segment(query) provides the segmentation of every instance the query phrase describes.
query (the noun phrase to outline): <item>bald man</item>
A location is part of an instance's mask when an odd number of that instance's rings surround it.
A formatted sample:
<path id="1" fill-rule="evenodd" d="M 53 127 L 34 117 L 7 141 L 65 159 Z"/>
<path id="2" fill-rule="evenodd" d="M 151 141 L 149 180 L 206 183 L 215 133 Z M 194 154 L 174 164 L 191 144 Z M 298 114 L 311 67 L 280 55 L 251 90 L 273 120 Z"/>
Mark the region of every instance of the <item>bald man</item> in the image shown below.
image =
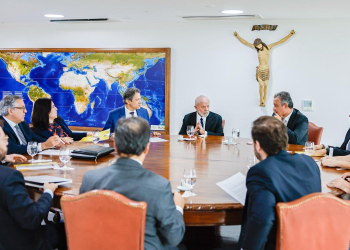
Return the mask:
<path id="1" fill-rule="evenodd" d="M 224 136 L 222 124 L 222 117 L 214 112 L 209 112 L 210 100 L 205 96 L 201 95 L 196 98 L 194 107 L 197 111 L 186 115 L 185 115 L 181 129 L 179 133 L 181 135 L 187 135 L 187 126 L 192 125 L 195 127 L 195 134 L 203 135 L 207 135 Z"/>

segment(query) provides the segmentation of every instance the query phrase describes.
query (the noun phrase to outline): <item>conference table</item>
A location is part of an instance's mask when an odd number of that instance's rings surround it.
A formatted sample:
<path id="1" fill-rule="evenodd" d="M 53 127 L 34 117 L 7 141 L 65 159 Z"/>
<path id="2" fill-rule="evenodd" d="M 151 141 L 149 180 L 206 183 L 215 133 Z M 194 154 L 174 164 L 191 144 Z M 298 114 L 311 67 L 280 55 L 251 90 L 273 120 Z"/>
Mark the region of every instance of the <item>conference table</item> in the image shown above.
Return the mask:
<path id="1" fill-rule="evenodd" d="M 252 139 L 244 138 L 238 138 L 239 145 L 228 145 L 224 144 L 225 137 L 217 136 L 209 136 L 205 138 L 198 137 L 193 141 L 178 141 L 179 135 L 161 135 L 165 142 L 151 142 L 149 154 L 147 155 L 143 165 L 145 168 L 158 174 L 169 180 L 173 191 L 177 192 L 177 186 L 181 185 L 181 179 L 183 179 L 183 173 L 185 168 L 195 168 L 197 172 L 197 182 L 192 191 L 198 195 L 185 199 L 184 218 L 186 226 L 209 226 L 232 225 L 240 225 L 243 211 L 243 206 L 227 193 L 219 187 L 216 183 L 224 180 L 239 172 L 246 175 L 248 171 L 247 162 L 247 158 L 254 155 L 253 147 L 251 144 Z M 109 155 L 99 158 L 96 162 L 92 160 L 72 159 L 66 165 L 75 169 L 66 171 L 50 169 L 46 170 L 24 171 L 22 172 L 24 176 L 46 175 L 68 178 L 74 181 L 69 185 L 60 187 L 56 190 L 52 206 L 53 208 L 60 209 L 60 198 L 64 195 L 78 195 L 83 176 L 87 171 L 106 167 L 114 163 L 118 158 L 117 154 L 114 152 Z M 320 166 L 322 186 L 322 192 L 329 193 L 339 196 L 344 193 L 337 189 L 330 189 L 325 185 L 330 181 L 341 176 L 346 171 Z M 32 199 L 38 200 L 42 191 L 36 188 L 27 187 L 29 193 Z M 84 147 L 93 144 L 90 142 L 75 142 L 68 146 L 72 149 Z M 54 162 L 61 163 L 58 156 L 39 155 L 34 159 L 50 159 Z M 303 151 L 303 146 L 297 145 L 289 145 L 288 149 L 292 154 L 296 151 Z M 113 139 L 98 143 L 102 146 L 108 144 L 113 148 Z M 315 157 L 316 161 L 322 157 Z"/>

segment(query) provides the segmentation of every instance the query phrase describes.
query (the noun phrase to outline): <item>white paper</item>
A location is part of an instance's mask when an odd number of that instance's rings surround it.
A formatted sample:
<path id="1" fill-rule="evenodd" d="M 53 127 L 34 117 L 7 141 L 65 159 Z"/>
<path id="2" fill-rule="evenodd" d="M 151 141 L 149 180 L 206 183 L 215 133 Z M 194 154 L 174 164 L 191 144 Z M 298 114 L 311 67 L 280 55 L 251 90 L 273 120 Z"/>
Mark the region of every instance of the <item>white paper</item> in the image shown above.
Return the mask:
<path id="1" fill-rule="evenodd" d="M 245 200 L 247 191 L 246 186 L 246 177 L 240 172 L 238 172 L 238 173 L 223 181 L 216 183 L 217 185 L 230 195 L 236 200 L 243 205 L 245 204 Z"/>
<path id="2" fill-rule="evenodd" d="M 58 185 L 59 186 L 67 184 L 72 183 L 72 179 L 68 179 L 59 177 L 45 175 L 41 175 L 39 176 L 30 176 L 24 177 L 25 181 L 25 185 L 28 186 L 39 187 L 39 188 L 43 186 L 43 184 L 47 182 L 50 183 L 54 183 Z M 29 183 L 26 181 L 34 182 L 35 183 Z"/>
<path id="3" fill-rule="evenodd" d="M 45 150 L 38 153 L 40 155 L 55 155 L 59 156 L 60 150 L 59 150 L 47 149 L 49 150 Z"/>
<path id="4" fill-rule="evenodd" d="M 151 137 L 150 140 L 150 142 L 163 142 L 167 141 L 167 140 L 157 137 Z"/>
<path id="5" fill-rule="evenodd" d="M 39 163 L 48 162 L 52 162 L 52 160 L 48 160 L 38 159 L 36 160 L 35 160 L 32 162 L 30 163 Z"/>

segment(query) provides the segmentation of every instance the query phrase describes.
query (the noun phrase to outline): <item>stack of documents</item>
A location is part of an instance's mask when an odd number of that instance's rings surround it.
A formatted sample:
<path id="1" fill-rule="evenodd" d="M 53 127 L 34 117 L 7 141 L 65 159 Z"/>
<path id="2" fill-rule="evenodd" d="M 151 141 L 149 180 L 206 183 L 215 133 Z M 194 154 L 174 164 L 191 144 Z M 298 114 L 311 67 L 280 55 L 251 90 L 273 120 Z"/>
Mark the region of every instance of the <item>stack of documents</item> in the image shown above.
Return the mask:
<path id="1" fill-rule="evenodd" d="M 45 162 L 43 163 L 25 164 L 18 164 L 14 165 L 15 169 L 19 170 L 20 171 L 27 171 L 36 170 L 51 169 L 55 169 L 53 168 L 59 165 L 55 162 Z"/>
<path id="2" fill-rule="evenodd" d="M 240 203 L 243 205 L 245 204 L 245 200 L 247 191 L 246 186 L 246 177 L 240 172 L 238 172 L 238 173 L 223 181 L 216 183 L 219 187 L 220 187 L 235 199 Z"/>
<path id="3" fill-rule="evenodd" d="M 72 183 L 72 179 L 69 179 L 52 176 L 45 175 L 42 175 L 38 176 L 32 176 L 24 177 L 25 181 L 25 185 L 28 186 L 36 187 L 41 188 L 43 187 L 44 183 L 53 183 L 59 186 L 67 184 Z"/>
<path id="4" fill-rule="evenodd" d="M 99 132 L 100 139 L 98 140 L 101 141 L 108 140 L 110 136 L 110 129 L 109 129 Z M 84 142 L 92 142 L 92 137 L 90 136 L 86 136 L 88 137 L 84 137 L 79 141 Z"/>

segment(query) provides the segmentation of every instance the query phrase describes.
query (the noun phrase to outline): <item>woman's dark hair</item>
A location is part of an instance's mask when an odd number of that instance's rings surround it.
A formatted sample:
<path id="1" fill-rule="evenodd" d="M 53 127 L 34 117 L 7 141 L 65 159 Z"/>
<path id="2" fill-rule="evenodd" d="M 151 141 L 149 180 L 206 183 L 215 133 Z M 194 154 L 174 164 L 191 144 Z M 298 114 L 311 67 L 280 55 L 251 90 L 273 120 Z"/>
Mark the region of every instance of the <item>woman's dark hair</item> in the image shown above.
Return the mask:
<path id="1" fill-rule="evenodd" d="M 49 114 L 51 110 L 51 107 L 52 99 L 48 98 L 40 98 L 35 101 L 33 108 L 32 115 L 32 120 L 33 128 L 35 129 L 37 128 L 41 130 L 47 130 L 49 127 Z M 60 117 L 58 117 L 54 120 L 56 120 L 60 119 Z"/>
<path id="2" fill-rule="evenodd" d="M 141 155 L 145 149 L 149 142 L 150 134 L 150 128 L 148 123 L 145 119 L 138 117 L 132 117 L 130 118 L 122 118 L 118 120 L 117 125 L 115 129 L 115 147 L 116 145 L 118 156 L 122 153 L 129 156 L 134 155 Z"/>

